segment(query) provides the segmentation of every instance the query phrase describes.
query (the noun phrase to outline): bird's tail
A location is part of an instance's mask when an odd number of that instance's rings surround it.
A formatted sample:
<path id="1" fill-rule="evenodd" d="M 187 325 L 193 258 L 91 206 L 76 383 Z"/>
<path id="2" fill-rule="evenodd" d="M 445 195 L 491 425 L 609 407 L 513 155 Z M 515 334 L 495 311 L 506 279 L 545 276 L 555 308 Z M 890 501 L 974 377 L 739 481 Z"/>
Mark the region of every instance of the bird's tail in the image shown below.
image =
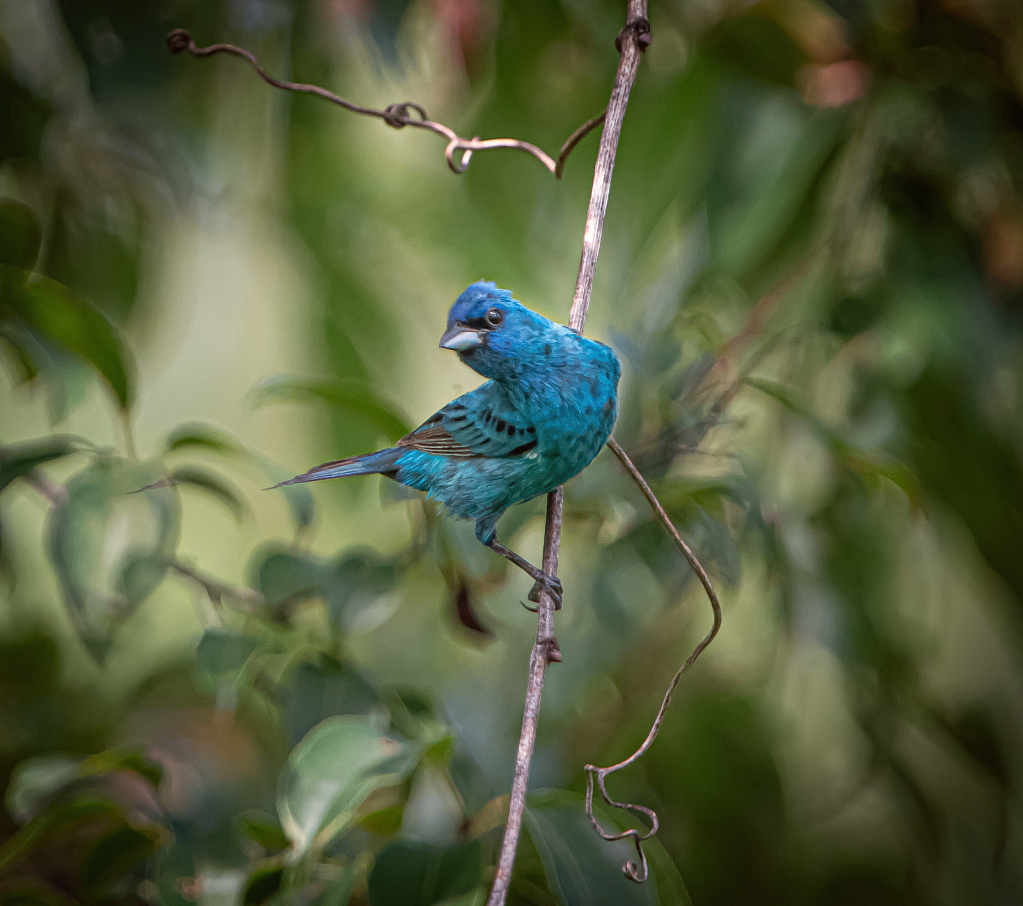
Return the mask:
<path id="1" fill-rule="evenodd" d="M 403 451 L 396 448 L 390 448 L 376 452 L 325 463 L 291 479 L 280 483 L 274 487 L 356 475 L 375 474 L 387 474 L 395 471 L 397 459 Z"/>

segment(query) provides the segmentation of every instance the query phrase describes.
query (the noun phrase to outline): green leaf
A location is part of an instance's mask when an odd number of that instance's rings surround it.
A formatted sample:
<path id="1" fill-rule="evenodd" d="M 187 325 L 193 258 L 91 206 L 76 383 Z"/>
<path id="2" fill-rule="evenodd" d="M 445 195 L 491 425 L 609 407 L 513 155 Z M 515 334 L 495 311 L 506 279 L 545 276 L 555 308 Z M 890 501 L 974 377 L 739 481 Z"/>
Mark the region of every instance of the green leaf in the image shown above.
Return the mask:
<path id="1" fill-rule="evenodd" d="M 583 797 L 560 791 L 546 791 L 530 796 L 523 818 L 523 825 L 542 861 L 550 891 L 566 906 L 656 906 L 658 899 L 656 885 L 652 883 L 636 884 L 625 877 L 621 867 L 636 854 L 630 841 L 607 842 L 596 834 L 586 814 Z M 605 828 L 621 829 L 599 815 Z"/>
<path id="2" fill-rule="evenodd" d="M 432 906 L 444 900 L 470 893 L 478 886 L 482 875 L 481 844 L 477 841 L 446 846 L 400 840 L 388 846 L 377 858 L 368 880 L 370 906 Z"/>
<path id="3" fill-rule="evenodd" d="M 282 722 L 288 739 L 294 743 L 303 738 L 314 727 L 325 719 L 341 715 L 367 715 L 383 710 L 380 694 L 360 673 L 342 661 L 322 654 L 316 662 L 302 662 L 289 671 L 282 682 Z M 412 734 L 402 734 L 410 738 Z"/>
<path id="4" fill-rule="evenodd" d="M 68 435 L 54 435 L 40 439 L 0 448 L 0 492 L 17 479 L 23 477 L 39 466 L 70 455 L 82 448 L 78 439 Z"/>
<path id="5" fill-rule="evenodd" d="M 158 828 L 140 828 L 128 825 L 120 827 L 98 840 L 85 856 L 81 870 L 82 883 L 90 899 L 97 897 L 116 884 L 140 869 L 161 845 L 162 836 Z"/>
<path id="6" fill-rule="evenodd" d="M 161 782 L 163 774 L 162 766 L 141 752 L 134 749 L 114 748 L 90 756 L 81 763 L 81 776 L 86 777 L 104 774 L 116 771 L 131 771 L 155 787 Z"/>
<path id="7" fill-rule="evenodd" d="M 247 457 L 252 454 L 245 447 L 227 433 L 216 427 L 200 423 L 188 423 L 178 427 L 167 436 L 164 446 L 165 453 L 181 451 L 206 451 L 227 456 Z"/>
<path id="8" fill-rule="evenodd" d="M 234 818 L 233 825 L 237 834 L 256 843 L 269 853 L 274 853 L 289 848 L 290 842 L 275 818 L 255 810 L 249 810 L 239 814 Z"/>
<path id="9" fill-rule="evenodd" d="M 177 544 L 180 512 L 174 490 L 154 484 L 154 468 L 101 457 L 66 484 L 66 499 L 54 509 L 50 524 L 50 551 L 71 620 L 89 652 L 102 662 L 118 628 L 162 581 Z"/>
<path id="10" fill-rule="evenodd" d="M 17 322 L 0 320 L 0 337 L 13 355 L 17 367 L 20 373 L 14 378 L 17 384 L 29 383 L 36 378 L 39 372 L 38 358 L 33 349 L 36 345 L 31 335 Z"/>
<path id="11" fill-rule="evenodd" d="M 343 833 L 351 823 L 357 810 L 373 791 L 402 783 L 418 763 L 421 752 L 419 745 L 381 733 L 369 717 L 346 716 L 328 719 L 312 730 L 290 755 L 281 775 L 278 787 L 277 802 L 281 824 L 297 851 L 320 850 Z"/>
<path id="12" fill-rule="evenodd" d="M 258 564 L 253 584 L 263 595 L 268 605 L 276 605 L 286 602 L 296 602 L 320 595 L 323 581 L 326 572 L 323 563 L 311 555 L 297 553 L 290 550 L 271 549 Z"/>
<path id="13" fill-rule="evenodd" d="M 64 755 L 46 755 L 24 761 L 15 768 L 11 775 L 4 799 L 8 813 L 19 823 L 27 822 L 54 796 L 79 777 L 82 759 Z"/>
<path id="14" fill-rule="evenodd" d="M 394 561 L 382 557 L 373 550 L 355 550 L 340 559 L 324 576 L 324 598 L 332 623 L 349 628 L 355 616 L 367 605 L 372 603 L 381 595 L 393 589 L 398 577 L 398 570 Z"/>
<path id="15" fill-rule="evenodd" d="M 76 799 L 69 801 L 59 800 L 45 808 L 0 847 L 0 873 L 8 866 L 26 857 L 36 850 L 39 845 L 66 830 L 73 830 L 98 819 L 123 818 L 122 810 L 108 799 L 90 794 L 84 794 Z"/>
<path id="16" fill-rule="evenodd" d="M 63 285 L 47 278 L 39 278 L 21 287 L 11 287 L 7 295 L 14 312 L 29 326 L 93 365 L 110 387 L 122 408 L 127 410 L 131 406 L 134 390 L 129 368 L 129 355 L 112 325 L 99 310 L 85 300 L 76 297 Z"/>
<path id="17" fill-rule="evenodd" d="M 361 381 L 306 378 L 279 376 L 264 381 L 254 389 L 251 395 L 253 405 L 257 407 L 270 402 L 303 402 L 313 400 L 324 401 L 343 414 L 358 416 L 371 424 L 390 441 L 395 441 L 412 430 L 406 419 L 399 415 L 396 407 L 382 400 L 369 385 Z"/>
<path id="18" fill-rule="evenodd" d="M 238 674 L 258 646 L 257 640 L 250 636 L 217 627 L 207 629 L 199 643 L 196 654 L 196 667 L 201 679 L 201 685 L 209 691 L 214 691 L 221 682 Z"/>
<path id="19" fill-rule="evenodd" d="M 38 219 L 32 209 L 22 203 L 6 198 L 0 200 L 0 263 L 29 271 L 33 268 L 36 262 L 42 238 L 42 229 Z"/>
<path id="20" fill-rule="evenodd" d="M 248 511 L 247 505 L 240 491 L 228 481 L 216 473 L 199 467 L 187 466 L 174 469 L 169 477 L 172 484 L 192 487 L 205 492 L 224 505 L 240 524 Z"/>
<path id="21" fill-rule="evenodd" d="M 275 861 L 258 865 L 253 869 L 246 882 L 242 899 L 243 906 L 258 906 L 269 901 L 281 890 L 285 873 L 285 866 Z"/>
<path id="22" fill-rule="evenodd" d="M 12 772 L 5 796 L 5 804 L 9 814 L 21 823 L 27 822 L 60 793 L 76 781 L 108 774 L 117 771 L 130 771 L 144 778 L 155 787 L 160 783 L 162 772 L 160 765 L 135 750 L 112 749 L 84 758 L 61 754 L 51 754 L 28 759 L 20 763 Z"/>

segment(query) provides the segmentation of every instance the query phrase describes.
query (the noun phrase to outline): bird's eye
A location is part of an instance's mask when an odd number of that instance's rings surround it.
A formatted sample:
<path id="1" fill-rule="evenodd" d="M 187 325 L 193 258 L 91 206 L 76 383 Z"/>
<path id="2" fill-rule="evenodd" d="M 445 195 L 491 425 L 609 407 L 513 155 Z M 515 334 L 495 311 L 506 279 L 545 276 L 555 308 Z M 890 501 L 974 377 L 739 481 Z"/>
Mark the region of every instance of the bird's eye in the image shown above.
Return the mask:
<path id="1" fill-rule="evenodd" d="M 488 325 L 492 327 L 497 327 L 504 321 L 504 314 L 502 310 L 496 307 L 495 307 L 488 310 L 485 316 L 485 319 Z"/>

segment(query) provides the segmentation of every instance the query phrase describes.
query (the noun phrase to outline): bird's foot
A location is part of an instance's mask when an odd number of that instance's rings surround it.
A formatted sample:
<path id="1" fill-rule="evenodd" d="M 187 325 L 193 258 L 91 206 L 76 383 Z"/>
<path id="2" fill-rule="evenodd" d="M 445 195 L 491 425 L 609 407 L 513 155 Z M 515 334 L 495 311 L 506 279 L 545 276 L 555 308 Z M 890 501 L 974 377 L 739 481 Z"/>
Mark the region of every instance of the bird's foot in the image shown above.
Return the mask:
<path id="1" fill-rule="evenodd" d="M 555 610 L 560 610 L 562 606 L 563 588 L 562 584 L 556 576 L 551 576 L 547 574 L 542 574 L 541 578 L 538 578 L 528 595 L 528 600 L 535 604 L 539 604 L 540 596 L 541 592 L 546 590 L 553 601 Z"/>

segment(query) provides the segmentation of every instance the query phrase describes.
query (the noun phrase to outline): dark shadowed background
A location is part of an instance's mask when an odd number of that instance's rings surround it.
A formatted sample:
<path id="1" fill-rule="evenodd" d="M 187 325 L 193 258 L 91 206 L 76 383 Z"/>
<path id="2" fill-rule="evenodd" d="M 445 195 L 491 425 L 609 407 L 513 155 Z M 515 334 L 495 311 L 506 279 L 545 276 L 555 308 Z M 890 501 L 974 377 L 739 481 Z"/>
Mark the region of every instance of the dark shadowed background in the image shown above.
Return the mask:
<path id="1" fill-rule="evenodd" d="M 598 139 L 583 140 L 560 182 L 518 151 L 478 152 L 462 177 L 447 169 L 442 139 L 270 89 L 240 60 L 169 55 L 165 33 L 185 26 L 199 44 L 230 40 L 253 50 L 275 74 L 321 84 L 363 104 L 413 100 L 464 136 L 525 138 L 551 151 L 607 102 L 625 3 L 589 0 L 5 0 L 0 6 L 0 783 L 0 901 L 19 904 L 286 903 L 473 906 L 484 900 L 504 819 L 535 619 L 518 606 L 531 583 L 422 500 L 376 477 L 270 492 L 262 488 L 320 462 L 383 446 L 479 379 L 437 346 L 448 306 L 469 281 L 491 278 L 549 317 L 567 319 Z M 600 842 L 583 815 L 584 764 L 619 761 L 643 739 L 670 676 L 711 622 L 707 600 L 637 492 L 607 452 L 568 486 L 558 637 L 565 660 L 548 672 L 530 800 L 510 902 L 535 905 L 1023 904 L 1023 7 L 1015 0 L 672 0 L 651 6 L 652 37 L 625 120 L 587 332 L 615 346 L 625 366 L 617 437 L 642 469 L 720 588 L 725 628 L 683 684 L 659 740 L 640 763 L 610 780 L 612 791 L 660 813 L 649 883 L 631 886 L 619 873 L 629 847 Z M 542 500 L 507 515 L 502 536 L 535 562 L 542 542 Z"/>

